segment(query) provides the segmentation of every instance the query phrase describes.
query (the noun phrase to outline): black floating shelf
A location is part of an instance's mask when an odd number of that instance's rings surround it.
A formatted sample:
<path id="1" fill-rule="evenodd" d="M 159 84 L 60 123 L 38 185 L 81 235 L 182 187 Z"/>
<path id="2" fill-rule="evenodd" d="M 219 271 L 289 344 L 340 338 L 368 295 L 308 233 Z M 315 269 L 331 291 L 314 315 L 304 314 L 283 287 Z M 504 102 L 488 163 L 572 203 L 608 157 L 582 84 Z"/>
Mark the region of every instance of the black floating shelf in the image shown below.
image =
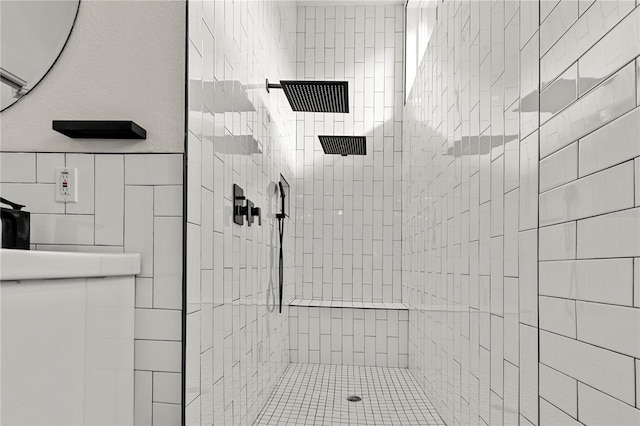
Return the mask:
<path id="1" fill-rule="evenodd" d="M 52 125 L 52 129 L 71 138 L 104 139 L 146 139 L 146 130 L 132 121 L 119 121 L 101 120 L 97 121 L 77 120 L 53 120 Z"/>

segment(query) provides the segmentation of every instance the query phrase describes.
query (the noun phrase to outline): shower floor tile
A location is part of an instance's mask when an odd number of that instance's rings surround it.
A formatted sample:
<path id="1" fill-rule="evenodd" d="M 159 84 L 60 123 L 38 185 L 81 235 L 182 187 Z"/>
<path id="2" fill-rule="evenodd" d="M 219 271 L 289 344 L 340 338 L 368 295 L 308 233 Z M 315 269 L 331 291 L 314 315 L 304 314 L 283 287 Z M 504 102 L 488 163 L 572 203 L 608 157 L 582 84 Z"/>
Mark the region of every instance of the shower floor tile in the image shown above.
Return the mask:
<path id="1" fill-rule="evenodd" d="M 351 425 L 445 425 L 439 415 L 408 369 L 376 367 L 308 364 L 290 364 L 258 416 L 254 425 L 334 425 L 338 424 Z M 352 395 L 360 396 L 362 400 L 358 402 L 347 402 L 347 397 Z"/>

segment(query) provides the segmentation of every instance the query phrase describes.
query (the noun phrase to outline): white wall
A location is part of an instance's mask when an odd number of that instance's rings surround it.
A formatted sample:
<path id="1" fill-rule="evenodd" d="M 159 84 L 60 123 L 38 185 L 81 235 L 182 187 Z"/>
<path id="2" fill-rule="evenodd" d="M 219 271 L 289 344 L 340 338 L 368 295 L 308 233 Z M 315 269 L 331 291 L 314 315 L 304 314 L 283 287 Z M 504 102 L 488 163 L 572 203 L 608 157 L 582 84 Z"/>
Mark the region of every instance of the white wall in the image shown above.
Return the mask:
<path id="1" fill-rule="evenodd" d="M 185 28 L 186 22 L 185 1 L 115 1 L 83 0 L 80 5 L 77 20 L 67 44 L 57 62 L 35 89 L 1 114 L 2 130 L 0 137 L 0 151 L 86 152 L 184 152 L 184 130 Z M 100 140 L 73 140 L 51 129 L 51 121 L 56 119 L 133 120 L 147 130 L 147 139 L 142 141 Z"/>
<path id="2" fill-rule="evenodd" d="M 301 113 L 296 114 L 297 167 L 296 180 L 296 301 L 290 317 L 291 362 L 404 367 L 408 364 L 405 311 L 389 307 L 391 302 L 401 302 L 401 132 L 403 96 L 404 18 L 402 5 L 379 2 L 366 5 L 302 5 L 297 8 L 297 79 L 349 81 L 349 114 Z M 325 155 L 317 135 L 350 135 L 367 136 L 366 156 L 349 156 Z M 327 302 L 323 308 L 311 307 L 311 300 Z M 354 309 L 352 302 L 364 302 L 365 309 Z"/>
<path id="3" fill-rule="evenodd" d="M 186 424 L 251 424 L 289 362 L 288 302 L 293 296 L 294 216 L 286 220 L 284 245 L 285 283 L 282 315 L 278 312 L 278 250 L 280 245 L 275 214 L 280 209 L 275 189 L 281 173 L 292 183 L 295 169 L 295 125 L 293 113 L 282 91 L 266 92 L 265 79 L 295 79 L 295 4 L 287 2 L 243 1 L 239 2 L 191 0 L 189 4 L 189 75 L 190 79 L 187 166 L 188 189 L 187 224 L 187 301 Z M 262 208 L 262 225 L 242 226 L 233 223 L 233 183 L 242 186 L 246 197 Z"/>
<path id="4" fill-rule="evenodd" d="M 186 5 L 183 1 L 106 1 L 84 0 L 80 6 L 76 24 L 66 47 L 51 71 L 33 91 L 0 114 L 2 129 L 0 136 L 0 194 L 10 200 L 27 205 L 26 210 L 32 212 L 31 239 L 33 249 L 42 250 L 135 252 L 142 254 L 142 273 L 136 278 L 135 379 L 135 424 L 179 424 L 181 419 L 182 321 L 182 201 L 184 130 L 185 45 Z M 71 139 L 50 130 L 52 119 L 132 119 L 147 129 L 147 139 L 143 141 L 98 140 L 92 141 Z M 79 202 L 75 204 L 56 203 L 54 169 L 65 166 L 78 168 Z"/>
<path id="5" fill-rule="evenodd" d="M 640 325 L 640 311 L 637 297 L 640 249 L 639 168 L 640 97 L 637 92 L 640 48 L 640 9 L 635 1 L 577 1 L 545 2 L 521 1 L 445 2 L 438 5 L 438 20 L 404 112 L 403 147 L 403 301 L 410 306 L 409 364 L 447 424 L 636 424 L 640 421 L 638 364 Z"/>
<path id="6" fill-rule="evenodd" d="M 403 61 L 404 17 L 402 5 L 378 5 L 298 7 L 297 32 L 297 78 L 304 79 L 349 81 L 349 114 L 301 113 L 296 114 L 297 164 L 296 297 L 306 299 L 378 302 L 400 302 L 401 295 L 401 133 L 403 94 Z M 367 137 L 367 155 L 344 157 L 324 154 L 317 135 L 355 135 Z"/>

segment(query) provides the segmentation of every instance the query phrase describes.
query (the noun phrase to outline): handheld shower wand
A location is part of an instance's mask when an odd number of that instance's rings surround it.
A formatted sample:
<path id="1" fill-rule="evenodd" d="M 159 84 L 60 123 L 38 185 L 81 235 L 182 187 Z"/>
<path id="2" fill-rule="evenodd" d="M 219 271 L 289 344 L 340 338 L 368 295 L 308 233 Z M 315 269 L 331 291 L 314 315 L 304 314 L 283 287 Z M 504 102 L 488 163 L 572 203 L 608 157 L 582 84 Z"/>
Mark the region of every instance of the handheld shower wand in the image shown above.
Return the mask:
<path id="1" fill-rule="evenodd" d="M 285 207 L 285 200 L 286 194 L 282 182 L 278 182 L 279 187 L 282 205 L 281 213 L 275 214 L 278 221 L 279 236 L 280 240 L 279 257 L 279 313 L 283 312 L 282 311 L 283 289 L 283 283 L 284 279 L 283 274 L 283 246 L 284 224 L 284 219 L 286 218 Z"/>

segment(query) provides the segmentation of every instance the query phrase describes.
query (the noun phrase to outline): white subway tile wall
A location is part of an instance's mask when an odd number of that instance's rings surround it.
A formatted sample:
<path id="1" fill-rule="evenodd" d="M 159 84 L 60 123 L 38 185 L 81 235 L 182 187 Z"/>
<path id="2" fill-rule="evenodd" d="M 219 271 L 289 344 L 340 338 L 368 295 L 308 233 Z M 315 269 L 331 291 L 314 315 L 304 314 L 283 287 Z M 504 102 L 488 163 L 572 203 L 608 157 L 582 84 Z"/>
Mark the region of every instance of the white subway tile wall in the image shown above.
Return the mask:
<path id="1" fill-rule="evenodd" d="M 402 5 L 308 6 L 279 2 L 189 0 L 187 188 L 182 154 L 102 154 L 0 153 L 0 193 L 32 211 L 32 249 L 141 253 L 142 272 L 136 279 L 135 361 L 135 424 L 181 424 L 184 403 L 187 424 L 245 424 L 253 422 L 289 362 L 400 367 L 408 366 L 447 424 L 639 424 L 640 415 L 640 6 L 635 0 L 503 0 L 437 3 L 437 21 L 407 103 L 403 109 L 404 10 Z M 349 80 L 350 115 L 292 113 L 282 92 L 264 90 L 264 79 Z M 277 313 L 277 232 L 273 213 L 279 209 L 275 187 L 281 172 L 292 185 L 291 217 L 285 224 L 285 308 Z M 367 157 L 326 157 L 315 137 L 320 134 L 366 135 Z M 232 223 L 232 183 L 239 184 L 262 211 L 263 226 L 240 227 Z M 78 167 L 80 201 L 73 205 L 54 202 L 55 167 Z M 182 267 L 187 273 L 186 401 L 182 401 Z M 187 194 L 187 218 L 183 218 L 183 189 Z M 183 265 L 183 239 L 187 241 L 187 264 Z M 310 303 L 288 306 L 295 297 Z"/>
<path id="2" fill-rule="evenodd" d="M 182 154 L 79 154 L 17 153 L 1 152 L 0 157 L 2 167 L 1 194 L 8 199 L 26 205 L 25 210 L 31 211 L 31 249 L 55 251 L 128 252 L 141 254 L 141 274 L 136 278 L 135 301 L 135 391 L 134 420 L 136 424 L 169 424 L 172 418 L 180 422 L 182 351 L 181 347 L 182 301 Z M 78 204 L 55 202 L 55 167 L 78 167 Z M 172 379 L 155 384 L 156 374 L 171 375 Z M 172 194 L 171 203 L 178 203 L 168 208 L 165 195 L 168 191 Z M 167 399 L 166 394 L 174 395 Z"/>
<path id="3" fill-rule="evenodd" d="M 36 154 L 32 153 L 3 153 L 0 157 L 0 181 L 3 183 L 35 183 L 36 181 Z M 50 181 L 55 183 L 55 180 Z"/>
<path id="4" fill-rule="evenodd" d="M 638 305 L 638 269 L 640 254 L 640 211 L 638 205 L 640 106 L 637 92 L 640 58 L 640 9 L 636 1 L 512 1 L 438 2 L 438 19 L 403 115 L 403 301 L 409 308 L 409 365 L 447 424 L 533 424 L 637 424 L 640 417 L 638 368 L 640 325 Z M 514 39 L 512 26 L 520 24 L 519 44 Z"/>
<path id="5" fill-rule="evenodd" d="M 382 308 L 361 308 L 290 305 L 289 329 L 291 344 L 291 363 L 306 363 L 377 366 L 382 367 L 408 367 L 408 311 L 404 309 Z"/>
<path id="6" fill-rule="evenodd" d="M 296 116 L 296 268 L 296 298 L 322 301 L 334 308 L 313 308 L 298 305 L 290 312 L 291 362 L 383 366 L 407 366 L 407 358 L 405 322 L 398 323 L 399 310 L 371 309 L 352 309 L 351 302 L 372 308 L 379 303 L 401 302 L 401 144 L 403 92 L 404 8 L 400 5 L 372 5 L 299 6 L 297 13 L 296 53 L 297 79 L 348 81 L 350 114 L 302 113 Z M 343 157 L 324 154 L 317 135 L 366 135 L 366 156 Z M 315 325 L 319 316 L 330 313 L 327 328 L 320 330 Z M 365 334 L 363 324 L 365 314 L 375 316 Z M 384 324 L 388 314 L 395 322 L 388 331 Z M 352 332 L 361 328 L 363 333 Z"/>
<path id="7" fill-rule="evenodd" d="M 329 301 L 401 302 L 401 193 L 402 163 L 401 146 L 403 91 L 404 9 L 402 5 L 373 4 L 369 5 L 345 6 L 298 6 L 296 41 L 297 79 L 348 81 L 350 114 L 300 113 L 296 115 L 296 262 L 296 297 Z M 317 135 L 351 135 L 366 136 L 366 156 L 347 156 L 325 155 Z"/>
<path id="8" fill-rule="evenodd" d="M 284 256 L 285 283 L 282 315 L 278 313 L 278 250 L 280 245 L 275 214 L 280 208 L 279 197 L 275 189 L 281 173 L 292 184 L 291 210 L 295 212 L 295 117 L 282 91 L 266 91 L 265 80 L 295 79 L 296 5 L 285 2 L 189 0 L 188 67 L 189 71 L 187 165 L 187 273 L 186 424 L 252 424 L 289 362 L 288 303 L 295 295 L 293 283 L 295 218 L 293 214 L 285 222 Z M 240 226 L 233 223 L 233 183 L 243 188 L 245 196 L 262 210 L 262 225 Z M 164 215 L 172 212 L 175 195 L 168 185 L 158 206 Z"/>
<path id="9" fill-rule="evenodd" d="M 31 215 L 31 243 L 56 244 L 67 244 L 72 245 L 76 244 L 93 245 L 94 237 L 94 215 L 37 214 Z"/>

